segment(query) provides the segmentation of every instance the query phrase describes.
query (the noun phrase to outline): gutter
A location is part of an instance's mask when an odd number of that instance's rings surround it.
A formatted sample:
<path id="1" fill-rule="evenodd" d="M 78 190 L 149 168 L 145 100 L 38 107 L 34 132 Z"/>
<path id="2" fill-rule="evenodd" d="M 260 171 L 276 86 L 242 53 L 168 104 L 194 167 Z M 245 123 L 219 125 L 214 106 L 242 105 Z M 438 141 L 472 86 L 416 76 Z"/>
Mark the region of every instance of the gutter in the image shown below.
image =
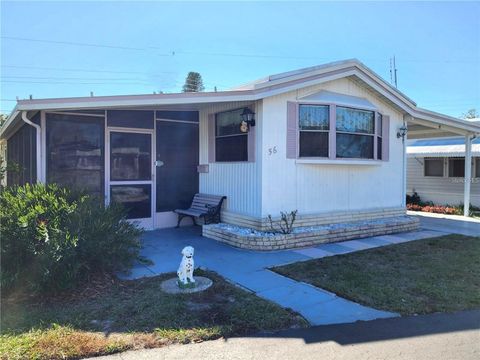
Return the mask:
<path id="1" fill-rule="evenodd" d="M 19 113 L 19 111 L 17 105 L 14 108 L 11 113 L 8 117 L 6 121 L 0 128 L 0 139 L 5 139 L 5 133 L 7 132 L 7 128 L 9 128 L 11 124 L 17 116 Z"/>
<path id="2" fill-rule="evenodd" d="M 36 179 L 37 183 L 40 183 L 41 175 L 42 171 L 41 170 L 42 165 L 41 160 L 41 126 L 32 122 L 31 120 L 27 118 L 27 113 L 26 111 L 22 111 L 21 116 L 22 120 L 27 124 L 34 127 L 36 130 Z"/>

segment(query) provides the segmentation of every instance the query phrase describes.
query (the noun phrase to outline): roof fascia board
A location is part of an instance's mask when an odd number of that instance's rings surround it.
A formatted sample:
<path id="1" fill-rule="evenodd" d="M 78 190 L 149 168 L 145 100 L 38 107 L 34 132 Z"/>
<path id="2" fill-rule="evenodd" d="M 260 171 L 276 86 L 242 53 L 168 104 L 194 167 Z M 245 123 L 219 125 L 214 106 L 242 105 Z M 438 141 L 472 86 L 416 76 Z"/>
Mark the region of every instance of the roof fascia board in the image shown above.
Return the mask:
<path id="1" fill-rule="evenodd" d="M 469 132 L 465 130 L 462 131 L 457 128 L 454 128 L 447 125 L 439 125 L 438 123 L 434 124 L 434 123 L 416 118 L 411 118 L 407 120 L 409 122 L 420 125 L 430 128 L 429 130 L 419 130 L 414 133 L 419 133 L 425 131 L 437 131 L 439 132 L 446 131 L 461 135 L 465 135 Z"/>
<path id="2" fill-rule="evenodd" d="M 280 85 L 284 83 L 288 83 L 293 81 L 297 81 L 330 72 L 335 72 L 346 69 L 353 68 L 354 64 L 351 62 L 347 62 L 349 63 L 344 63 L 314 70 L 300 73 L 271 80 L 255 84 L 255 90 L 259 90 L 263 88 L 268 88 L 268 87 Z"/>
<path id="3" fill-rule="evenodd" d="M 461 120 L 448 117 L 447 116 L 429 112 L 425 113 L 422 109 L 414 108 L 410 113 L 413 117 L 429 121 L 435 122 L 444 126 L 459 129 L 465 130 L 467 132 L 476 134 L 480 134 L 480 126 L 469 123 Z"/>
<path id="4" fill-rule="evenodd" d="M 403 110 L 405 112 L 409 114 L 412 107 L 408 105 L 405 101 L 403 101 L 396 96 L 391 91 L 372 79 L 371 76 L 369 76 L 357 71 L 354 76 L 356 76 L 370 86 L 376 91 Z"/>
<path id="5" fill-rule="evenodd" d="M 334 72 L 326 74 L 322 74 L 314 76 L 308 79 L 303 79 L 295 81 L 292 81 L 288 84 L 283 84 L 273 85 L 268 87 L 261 90 L 256 90 L 255 100 L 257 100 L 281 94 L 287 92 L 293 91 L 310 86 L 320 84 L 349 76 L 354 75 L 354 69 L 346 72 Z"/>
<path id="6" fill-rule="evenodd" d="M 82 101 L 78 102 L 77 99 L 65 99 L 69 101 L 62 101 L 59 99 L 54 99 L 50 102 L 34 103 L 29 102 L 23 103 L 19 103 L 18 110 L 33 110 L 66 109 L 99 108 L 123 107 L 144 106 L 173 105 L 190 104 L 199 104 L 217 102 L 244 101 L 251 101 L 255 100 L 255 96 L 248 92 L 248 94 L 241 95 L 209 97 L 183 98 L 176 98 L 172 97 L 164 98 L 134 99 L 125 99 L 105 100 L 101 98 L 93 98 L 88 101 Z"/>
<path id="7" fill-rule="evenodd" d="M 356 67 L 373 79 L 378 83 L 385 89 L 390 92 L 393 93 L 411 106 L 415 107 L 417 105 L 416 102 L 411 99 L 403 93 L 384 80 L 379 75 L 363 65 L 363 64 L 358 62 L 357 64 L 356 62 Z"/>
<path id="8" fill-rule="evenodd" d="M 424 110 L 415 106 L 409 106 L 406 102 L 401 101 L 391 92 L 381 87 L 375 82 L 371 81 L 371 78 L 360 73 L 354 74 L 369 85 L 375 90 L 413 117 L 429 121 L 446 126 L 450 126 L 454 128 L 459 128 L 474 133 L 480 133 L 480 126 L 471 124 L 448 116 Z"/>
<path id="9" fill-rule="evenodd" d="M 350 70 L 329 72 L 325 74 L 319 74 L 308 79 L 303 78 L 296 81 L 290 81 L 286 84 L 271 85 L 265 88 L 257 90 L 229 91 L 213 93 L 209 93 L 208 96 L 196 96 L 186 97 L 181 94 L 166 94 L 170 96 L 160 97 L 160 96 L 141 99 L 137 96 L 113 97 L 92 97 L 57 99 L 25 100 L 19 101 L 17 106 L 19 110 L 34 110 L 61 109 L 107 107 L 151 106 L 166 105 L 172 105 L 196 103 L 228 102 L 231 101 L 253 101 L 291 91 L 301 88 L 349 76 L 354 75 L 354 68 Z"/>
<path id="10" fill-rule="evenodd" d="M 20 113 L 18 110 L 18 106 L 17 104 L 6 121 L 0 129 L 0 139 L 7 139 L 9 134 L 7 130 L 10 128 L 15 119 L 19 114 Z"/>

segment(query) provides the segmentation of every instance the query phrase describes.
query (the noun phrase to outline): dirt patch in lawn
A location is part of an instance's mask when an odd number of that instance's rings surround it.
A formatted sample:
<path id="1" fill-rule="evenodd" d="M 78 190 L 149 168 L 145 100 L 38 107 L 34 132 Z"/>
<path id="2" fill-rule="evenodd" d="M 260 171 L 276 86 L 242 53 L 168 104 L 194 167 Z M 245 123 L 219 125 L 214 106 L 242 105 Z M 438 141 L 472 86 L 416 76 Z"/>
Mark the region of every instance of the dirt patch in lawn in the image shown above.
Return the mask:
<path id="1" fill-rule="evenodd" d="M 441 237 L 415 241 L 303 262 L 273 268 L 272 270 L 283 275 L 326 289 L 343 297 L 374 308 L 397 312 L 405 315 L 455 311 L 480 308 L 480 238 L 457 235 L 449 235 Z"/>
<path id="2" fill-rule="evenodd" d="M 188 343 L 265 331 L 272 331 L 293 327 L 303 327 L 309 324 L 299 315 L 253 295 L 227 282 L 215 273 L 196 270 L 196 275 L 206 276 L 214 280 L 214 285 L 204 292 L 192 294 L 172 295 L 161 292 L 160 285 L 162 281 L 175 275 L 171 274 L 131 281 L 122 281 L 109 279 L 104 283 L 95 285 L 95 291 L 76 291 L 76 299 L 67 294 L 50 299 L 35 300 L 2 299 L 2 309 L 0 344 L 0 359 L 69 359 L 106 354 L 132 349 L 157 347 L 173 343 Z"/>

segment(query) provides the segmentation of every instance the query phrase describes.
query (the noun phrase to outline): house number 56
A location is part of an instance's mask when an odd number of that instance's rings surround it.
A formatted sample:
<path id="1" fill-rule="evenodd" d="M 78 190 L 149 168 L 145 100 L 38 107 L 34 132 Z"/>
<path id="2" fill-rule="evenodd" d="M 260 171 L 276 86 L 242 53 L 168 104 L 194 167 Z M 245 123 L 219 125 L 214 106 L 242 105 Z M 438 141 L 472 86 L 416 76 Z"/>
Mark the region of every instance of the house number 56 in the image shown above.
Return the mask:
<path id="1" fill-rule="evenodd" d="M 274 147 L 270 148 L 268 148 L 268 155 L 270 156 L 277 153 L 277 149 L 275 145 Z"/>

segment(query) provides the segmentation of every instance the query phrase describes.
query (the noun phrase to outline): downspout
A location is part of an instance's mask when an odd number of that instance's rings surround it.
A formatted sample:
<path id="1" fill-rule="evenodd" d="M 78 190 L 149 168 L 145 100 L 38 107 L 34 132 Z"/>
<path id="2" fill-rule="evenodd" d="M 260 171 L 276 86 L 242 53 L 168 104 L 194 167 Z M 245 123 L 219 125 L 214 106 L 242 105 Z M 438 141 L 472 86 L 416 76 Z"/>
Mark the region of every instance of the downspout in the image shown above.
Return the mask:
<path id="1" fill-rule="evenodd" d="M 27 118 L 27 113 L 26 111 L 22 111 L 21 116 L 22 120 L 27 124 L 34 127 L 36 130 L 36 179 L 37 183 L 41 182 L 42 167 L 41 158 L 41 126 L 32 122 L 31 120 Z"/>

